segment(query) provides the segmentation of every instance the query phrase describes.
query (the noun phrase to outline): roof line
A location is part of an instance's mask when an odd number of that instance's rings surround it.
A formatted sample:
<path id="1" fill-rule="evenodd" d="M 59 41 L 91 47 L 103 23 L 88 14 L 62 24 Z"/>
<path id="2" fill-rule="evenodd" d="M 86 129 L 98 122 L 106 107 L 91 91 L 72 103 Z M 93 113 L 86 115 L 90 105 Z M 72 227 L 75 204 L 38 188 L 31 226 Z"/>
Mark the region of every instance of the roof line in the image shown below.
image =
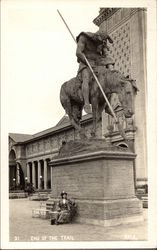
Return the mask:
<path id="1" fill-rule="evenodd" d="M 74 127 L 70 124 L 70 120 L 69 122 L 66 123 L 68 124 L 64 124 L 64 127 L 57 127 L 56 126 L 52 127 L 52 129 L 55 128 L 55 127 L 57 128 L 56 129 L 45 134 L 42 134 L 38 136 L 34 136 L 36 135 L 34 133 L 33 138 L 26 140 L 22 142 L 19 142 L 15 143 L 15 145 L 24 144 L 28 143 L 32 141 L 41 139 L 42 138 L 47 137 L 52 134 L 56 134 L 62 131 L 71 129 L 72 128 Z M 91 116 L 81 121 L 81 124 L 87 123 L 93 119 Z M 45 132 L 43 131 L 47 131 L 45 130 L 40 132 L 39 133 Z M 49 129 L 51 129 L 50 127 Z"/>

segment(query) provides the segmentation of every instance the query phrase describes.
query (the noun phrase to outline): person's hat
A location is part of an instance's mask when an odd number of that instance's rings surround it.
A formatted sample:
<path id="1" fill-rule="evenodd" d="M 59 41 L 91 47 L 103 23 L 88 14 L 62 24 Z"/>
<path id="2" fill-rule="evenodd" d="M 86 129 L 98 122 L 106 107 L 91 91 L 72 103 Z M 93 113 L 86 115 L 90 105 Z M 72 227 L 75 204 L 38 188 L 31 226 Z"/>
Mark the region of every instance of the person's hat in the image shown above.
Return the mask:
<path id="1" fill-rule="evenodd" d="M 67 192 L 63 191 L 61 192 L 61 196 L 65 195 L 63 194 L 67 195 Z"/>

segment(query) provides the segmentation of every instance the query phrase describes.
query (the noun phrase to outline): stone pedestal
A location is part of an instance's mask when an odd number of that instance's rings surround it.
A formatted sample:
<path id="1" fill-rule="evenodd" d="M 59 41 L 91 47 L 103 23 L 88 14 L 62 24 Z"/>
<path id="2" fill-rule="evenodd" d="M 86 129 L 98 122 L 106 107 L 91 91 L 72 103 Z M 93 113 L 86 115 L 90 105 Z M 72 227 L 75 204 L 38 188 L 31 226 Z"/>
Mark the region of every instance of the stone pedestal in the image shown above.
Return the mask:
<path id="1" fill-rule="evenodd" d="M 63 190 L 67 192 L 69 198 L 75 199 L 75 201 L 78 206 L 78 211 L 76 220 L 84 223 L 101 225 L 105 226 L 116 225 L 122 223 L 134 222 L 142 220 L 142 203 L 135 197 L 134 180 L 134 166 L 133 162 L 136 155 L 126 149 L 121 149 L 118 147 L 112 146 L 111 148 L 107 147 L 99 151 L 79 154 L 65 157 L 64 155 L 50 161 L 50 165 L 52 168 L 52 197 L 57 198 Z"/>

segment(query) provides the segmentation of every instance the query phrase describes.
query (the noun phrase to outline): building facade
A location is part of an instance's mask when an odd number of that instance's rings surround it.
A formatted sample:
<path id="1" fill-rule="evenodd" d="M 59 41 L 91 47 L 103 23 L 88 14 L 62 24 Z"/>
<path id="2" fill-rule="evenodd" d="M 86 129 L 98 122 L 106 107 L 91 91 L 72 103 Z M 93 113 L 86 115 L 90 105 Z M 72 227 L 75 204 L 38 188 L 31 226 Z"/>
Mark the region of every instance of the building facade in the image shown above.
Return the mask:
<path id="1" fill-rule="evenodd" d="M 140 182 L 147 180 L 147 169 L 146 146 L 146 91 L 147 85 L 146 72 L 146 25 L 146 9 L 142 8 L 100 8 L 99 15 L 95 18 L 93 22 L 98 26 L 100 30 L 104 30 L 108 32 L 113 40 L 113 44 L 109 44 L 110 50 L 110 56 L 114 59 L 115 63 L 115 69 L 118 70 L 126 76 L 136 80 L 136 84 L 139 90 L 135 99 L 135 114 L 133 123 L 132 125 L 132 121 L 127 120 L 128 128 L 128 136 L 133 139 L 134 150 L 137 155 L 135 163 L 136 167 L 136 179 Z M 121 140 L 117 133 L 114 134 L 112 130 L 109 136 L 108 133 L 108 123 L 112 124 L 115 122 L 107 114 L 103 116 L 103 134 L 107 136 L 112 142 L 116 141 Z M 116 127 L 115 123 L 113 127 Z"/>
<path id="2" fill-rule="evenodd" d="M 125 130 L 128 138 L 130 139 L 132 148 L 137 155 L 135 162 L 136 181 L 142 182 L 147 180 L 146 151 L 146 108 L 145 104 L 146 94 L 146 9 L 136 8 L 101 8 L 99 14 L 93 21 L 99 28 L 101 30 L 107 30 L 113 40 L 113 44 L 110 47 L 110 55 L 115 61 L 115 68 L 125 75 L 129 75 L 132 79 L 136 79 L 136 83 L 139 90 L 135 100 L 135 117 L 132 119 L 126 119 L 124 118 L 121 110 L 116 110 L 117 115 Z M 25 185 L 26 181 L 32 183 L 35 189 L 52 189 L 51 169 L 48 163 L 58 152 L 63 142 L 76 139 L 79 139 L 79 135 L 70 124 L 67 116 L 64 116 L 58 124 L 54 127 L 33 135 L 13 134 L 9 134 L 9 189 L 19 185 L 23 188 Z M 97 133 L 97 137 L 103 138 L 117 145 L 126 146 L 124 140 L 120 135 L 117 127 L 112 118 L 103 112 L 102 121 L 98 124 Z M 82 125 L 86 133 L 87 137 L 91 138 L 92 117 L 89 115 L 85 115 L 82 120 Z M 116 96 L 112 96 L 111 104 L 114 108 L 116 105 Z"/>
<path id="3" fill-rule="evenodd" d="M 9 136 L 9 188 L 13 190 L 15 186 L 20 186 L 20 188 L 23 188 L 27 182 L 32 183 L 35 189 L 51 189 L 52 185 L 51 176 L 51 170 L 48 163 L 58 152 L 64 141 L 68 141 L 80 138 L 78 133 L 70 124 L 68 117 L 64 116 L 61 120 L 56 126 L 41 132 L 33 135 L 15 134 L 10 133 Z M 91 115 L 85 115 L 82 120 L 82 126 L 88 138 L 92 137 L 90 133 L 92 126 L 92 119 Z M 97 137 L 101 138 L 102 132 L 101 122 L 99 125 L 97 132 Z"/>

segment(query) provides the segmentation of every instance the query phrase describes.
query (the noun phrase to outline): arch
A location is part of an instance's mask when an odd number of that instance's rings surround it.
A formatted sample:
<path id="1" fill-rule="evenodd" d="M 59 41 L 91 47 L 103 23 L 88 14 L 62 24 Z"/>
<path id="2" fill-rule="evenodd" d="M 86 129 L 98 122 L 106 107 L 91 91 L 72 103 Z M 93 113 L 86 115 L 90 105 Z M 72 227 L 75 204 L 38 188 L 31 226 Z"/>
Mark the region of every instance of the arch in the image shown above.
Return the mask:
<path id="1" fill-rule="evenodd" d="M 14 189 L 16 185 L 16 153 L 14 149 L 10 149 L 12 150 L 9 152 L 9 189 Z"/>
<path id="2" fill-rule="evenodd" d="M 10 153 L 9 151 L 9 161 L 16 161 L 16 153 L 14 149 L 11 149 Z"/>
<path id="3" fill-rule="evenodd" d="M 16 151 L 13 149 L 11 149 L 9 153 L 9 188 L 10 190 L 19 189 L 24 189 L 25 182 L 24 181 L 24 172 L 22 168 L 21 163 L 18 161 L 16 161 Z"/>

